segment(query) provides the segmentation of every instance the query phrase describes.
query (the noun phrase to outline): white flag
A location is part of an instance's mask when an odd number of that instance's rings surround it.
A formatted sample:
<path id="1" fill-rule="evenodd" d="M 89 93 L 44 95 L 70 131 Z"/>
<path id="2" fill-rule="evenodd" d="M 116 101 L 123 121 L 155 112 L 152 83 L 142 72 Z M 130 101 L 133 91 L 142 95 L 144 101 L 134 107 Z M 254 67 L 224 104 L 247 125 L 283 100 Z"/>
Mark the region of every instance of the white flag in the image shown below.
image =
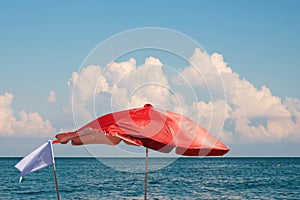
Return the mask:
<path id="1" fill-rule="evenodd" d="M 46 142 L 37 148 L 32 152 L 28 155 L 24 157 L 21 161 L 16 164 L 15 167 L 21 171 L 20 180 L 21 182 L 22 176 L 23 176 L 27 174 L 38 170 L 47 166 L 55 164 L 54 163 L 54 159 L 52 146 L 52 142 L 49 140 L 50 141 Z"/>

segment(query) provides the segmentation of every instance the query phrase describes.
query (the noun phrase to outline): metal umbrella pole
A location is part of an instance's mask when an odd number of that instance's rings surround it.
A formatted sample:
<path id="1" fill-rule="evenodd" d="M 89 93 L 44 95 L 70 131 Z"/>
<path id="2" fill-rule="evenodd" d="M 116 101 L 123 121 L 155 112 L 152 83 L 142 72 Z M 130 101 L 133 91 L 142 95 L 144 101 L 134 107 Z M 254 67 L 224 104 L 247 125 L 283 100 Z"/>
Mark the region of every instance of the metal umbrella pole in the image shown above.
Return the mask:
<path id="1" fill-rule="evenodd" d="M 144 200 L 148 199 L 147 198 L 147 189 L 148 175 L 148 149 L 146 146 L 146 151 L 145 166 L 145 176 L 144 191 Z"/>

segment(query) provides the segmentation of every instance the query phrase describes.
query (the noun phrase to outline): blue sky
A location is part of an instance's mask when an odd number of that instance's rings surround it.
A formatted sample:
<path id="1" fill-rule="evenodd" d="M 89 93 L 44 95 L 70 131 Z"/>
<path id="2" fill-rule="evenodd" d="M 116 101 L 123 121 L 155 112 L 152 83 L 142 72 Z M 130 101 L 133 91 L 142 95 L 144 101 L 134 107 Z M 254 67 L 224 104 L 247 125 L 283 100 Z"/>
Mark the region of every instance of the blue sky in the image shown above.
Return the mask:
<path id="1" fill-rule="evenodd" d="M 181 32 L 191 37 L 204 47 L 209 54 L 216 53 L 222 54 L 226 63 L 243 79 L 244 78 L 258 88 L 265 86 L 271 90 L 271 94 L 283 100 L 287 97 L 300 99 L 299 85 L 300 63 L 298 56 L 300 49 L 299 1 L 188 1 L 151 1 L 147 2 L 131 1 L 79 1 L 67 2 L 53 1 L 49 2 L 29 1 L 24 2 L 16 1 L 0 1 L 0 42 L 0 65 L 1 69 L 0 78 L 0 96 L 6 93 L 14 94 L 11 109 L 18 120 L 18 113 L 24 110 L 28 113 L 37 112 L 44 120 L 48 120 L 56 130 L 63 129 L 65 124 L 70 122 L 69 115 L 64 115 L 62 108 L 68 106 L 69 100 L 69 91 L 67 83 L 71 76 L 72 72 L 76 72 L 89 52 L 99 43 L 113 35 L 133 28 L 150 27 L 159 27 L 171 29 Z M 300 141 L 289 142 L 285 139 L 265 144 L 263 142 L 247 144 L 249 149 L 256 147 L 261 150 L 250 152 L 236 144 L 232 144 L 234 150 L 231 155 L 242 156 L 278 156 L 299 155 L 300 151 L 299 146 Z M 25 139 L 21 132 L 11 136 L 1 133 L 0 156 L 22 156 L 22 153 L 30 151 L 31 145 L 22 146 L 13 151 L 11 147 Z M 52 89 L 56 94 L 56 103 L 49 104 L 46 99 Z M 31 139 L 27 142 L 36 147 L 41 139 Z M 67 155 L 86 155 L 76 151 Z M 59 151 L 58 155 L 65 155 Z M 67 125 L 72 128 L 72 123 Z"/>

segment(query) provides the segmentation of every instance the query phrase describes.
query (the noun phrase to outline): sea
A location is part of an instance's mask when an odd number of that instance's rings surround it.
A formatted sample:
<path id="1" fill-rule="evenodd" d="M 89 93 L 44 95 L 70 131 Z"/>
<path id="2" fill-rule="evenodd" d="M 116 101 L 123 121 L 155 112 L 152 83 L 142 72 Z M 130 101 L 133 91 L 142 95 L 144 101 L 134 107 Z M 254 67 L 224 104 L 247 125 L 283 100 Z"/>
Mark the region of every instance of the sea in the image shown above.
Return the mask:
<path id="1" fill-rule="evenodd" d="M 189 158 L 182 157 L 177 159 L 167 158 L 149 158 L 149 169 L 147 185 L 147 199 L 261 199 L 300 199 L 300 158 L 237 158 L 223 157 Z M 60 199 L 144 199 L 144 158 L 56 158 L 57 177 Z M 56 199 L 56 192 L 52 165 L 40 170 L 24 176 L 22 182 L 19 184 L 19 171 L 13 167 L 21 158 L 0 158 L 0 199 Z"/>

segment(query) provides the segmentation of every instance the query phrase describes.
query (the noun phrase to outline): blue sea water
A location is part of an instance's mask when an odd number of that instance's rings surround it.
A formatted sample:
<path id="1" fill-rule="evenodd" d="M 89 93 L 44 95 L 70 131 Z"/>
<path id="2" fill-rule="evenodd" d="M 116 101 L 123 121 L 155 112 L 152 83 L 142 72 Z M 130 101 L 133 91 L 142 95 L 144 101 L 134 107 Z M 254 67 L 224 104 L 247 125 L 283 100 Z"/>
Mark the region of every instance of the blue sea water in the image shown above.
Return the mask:
<path id="1" fill-rule="evenodd" d="M 181 158 L 176 160 L 169 165 L 161 169 L 149 172 L 148 189 L 148 199 L 300 199 L 300 158 L 226 158 Z M 138 163 L 144 163 L 144 158 L 110 158 L 100 159 L 111 163 L 114 167 L 109 167 L 98 160 L 93 158 L 57 158 L 56 163 L 59 188 L 61 199 L 143 199 L 144 189 L 144 173 L 133 173 L 116 170 L 122 168 L 128 168 L 135 169 Z M 25 176 L 21 184 L 18 183 L 19 171 L 13 167 L 21 158 L 0 158 L 0 164 L 1 168 L 0 175 L 0 199 L 56 199 L 55 187 L 52 168 L 50 166 Z M 163 162 L 168 160 L 168 158 L 150 158 L 150 166 L 160 165 Z"/>

